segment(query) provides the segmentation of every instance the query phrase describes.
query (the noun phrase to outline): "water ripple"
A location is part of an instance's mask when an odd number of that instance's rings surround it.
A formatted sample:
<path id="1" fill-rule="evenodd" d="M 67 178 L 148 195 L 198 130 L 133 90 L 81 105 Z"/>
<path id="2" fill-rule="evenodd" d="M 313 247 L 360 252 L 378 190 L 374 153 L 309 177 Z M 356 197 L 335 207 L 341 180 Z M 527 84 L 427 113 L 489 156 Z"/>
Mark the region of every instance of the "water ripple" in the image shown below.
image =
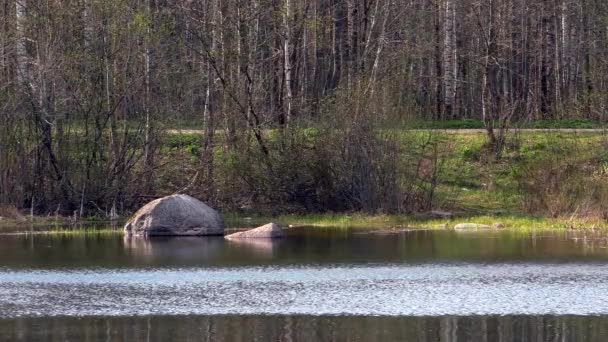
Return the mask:
<path id="1" fill-rule="evenodd" d="M 608 314 L 608 264 L 494 264 L 490 265 L 470 264 L 425 264 L 412 266 L 396 265 L 350 266 L 213 268 L 126 270 L 99 269 L 81 270 L 0 270 L 0 318 L 31 316 L 103 316 L 260 314 L 267 315 L 362 315 L 401 316 L 488 315 L 595 315 Z"/>

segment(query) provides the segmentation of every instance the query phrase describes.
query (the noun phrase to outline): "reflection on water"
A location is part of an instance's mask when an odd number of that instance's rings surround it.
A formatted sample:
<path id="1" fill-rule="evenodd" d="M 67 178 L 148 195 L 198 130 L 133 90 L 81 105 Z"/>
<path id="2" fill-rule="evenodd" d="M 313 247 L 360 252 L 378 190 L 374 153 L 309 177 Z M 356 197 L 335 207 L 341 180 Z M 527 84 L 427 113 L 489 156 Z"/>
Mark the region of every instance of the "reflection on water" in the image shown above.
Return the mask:
<path id="1" fill-rule="evenodd" d="M 123 237 L 124 249 L 130 257 L 137 258 L 148 262 L 157 259 L 172 260 L 188 262 L 189 261 L 214 258 L 220 253 L 224 242 L 224 238 L 212 237 L 207 238 L 191 237 L 181 237 L 179 238 L 161 237 L 149 239 L 125 236 Z"/>
<path id="2" fill-rule="evenodd" d="M 338 264 L 449 262 L 509 262 L 513 261 L 536 262 L 608 261 L 607 240 L 605 236 L 567 232 L 560 233 L 520 234 L 507 231 L 461 234 L 451 231 L 413 231 L 396 234 L 363 234 L 359 231 L 320 229 L 308 229 L 288 229 L 286 238 L 279 241 L 249 240 L 240 242 L 226 241 L 220 237 L 188 237 L 180 238 L 124 239 L 121 235 L 109 236 L 86 235 L 82 236 L 0 236 L 0 267 L 49 269 L 54 268 L 79 268 L 102 267 L 120 268 L 157 267 L 213 267 L 267 265 Z"/>
<path id="3" fill-rule="evenodd" d="M 608 317 L 547 316 L 533 317 L 527 316 L 447 317 L 410 317 L 396 318 L 384 317 L 280 316 L 171 316 L 167 317 L 108 318 L 100 317 L 76 318 L 23 318 L 0 321 L 0 341 L 45 341 L 50 340 L 73 341 L 280 341 L 438 341 L 444 342 L 459 341 L 536 341 L 605 342 L 608 338 Z"/>
<path id="4" fill-rule="evenodd" d="M 233 239 L 227 240 L 227 243 L 233 245 L 232 248 L 240 248 L 244 250 L 248 250 L 257 256 L 262 257 L 267 257 L 272 258 L 274 254 L 282 240 L 278 239 L 264 239 L 250 238 L 248 239 Z"/>
<path id="5" fill-rule="evenodd" d="M 605 235 L 575 232 L 522 234 L 506 231 L 493 231 L 462 234 L 450 231 L 416 231 L 379 234 L 348 230 L 290 229 L 283 240 L 226 241 L 222 238 L 182 238 L 126 239 L 119 235 L 47 236 L 0 235 L 0 340 L 35 341 L 51 340 L 72 341 L 122 340 L 137 341 L 217 341 L 257 340 L 262 341 L 368 341 L 607 341 L 608 336 L 608 240 Z"/>

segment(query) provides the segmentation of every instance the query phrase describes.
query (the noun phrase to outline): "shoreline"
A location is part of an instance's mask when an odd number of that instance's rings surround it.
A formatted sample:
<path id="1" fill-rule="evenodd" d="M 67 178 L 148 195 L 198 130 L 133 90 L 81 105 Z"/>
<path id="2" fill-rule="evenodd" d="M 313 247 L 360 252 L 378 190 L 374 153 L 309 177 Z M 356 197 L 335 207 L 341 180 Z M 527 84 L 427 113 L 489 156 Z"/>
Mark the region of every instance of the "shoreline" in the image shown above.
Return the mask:
<path id="1" fill-rule="evenodd" d="M 467 215 L 445 218 L 410 215 L 321 214 L 285 215 L 276 216 L 258 215 L 247 215 L 238 213 L 225 213 L 224 218 L 227 229 L 252 228 L 271 222 L 276 222 L 287 228 L 309 227 L 333 229 L 353 229 L 374 232 L 417 230 L 453 230 L 457 224 L 470 224 L 479 226 L 481 230 L 501 230 L 526 232 L 539 231 L 580 231 L 608 233 L 608 225 L 605 221 L 595 218 L 552 218 L 509 215 Z M 13 220 L 5 219 L 0 222 L 0 235 L 28 235 L 51 234 L 73 235 L 86 234 L 123 234 L 122 228 L 125 218 L 113 221 L 101 220 L 84 220 L 75 222 L 68 219 L 54 217 L 49 220 L 38 217 L 31 221 Z"/>

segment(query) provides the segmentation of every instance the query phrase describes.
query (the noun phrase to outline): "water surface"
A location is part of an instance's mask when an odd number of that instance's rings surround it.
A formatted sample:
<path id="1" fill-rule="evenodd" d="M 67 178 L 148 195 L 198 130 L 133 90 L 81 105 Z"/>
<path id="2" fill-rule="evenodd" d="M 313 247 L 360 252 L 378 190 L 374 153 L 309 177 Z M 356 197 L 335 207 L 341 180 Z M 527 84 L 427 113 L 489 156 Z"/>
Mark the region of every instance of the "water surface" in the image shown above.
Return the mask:
<path id="1" fill-rule="evenodd" d="M 608 323 L 604 317 L 552 316 L 533 316 L 413 317 L 315 316 L 240 316 L 158 316 L 136 317 L 83 317 L 20 318 L 6 321 L 0 320 L 0 340 L 5 341 L 116 341 L 317 341 L 472 341 L 476 342 L 521 341 L 567 341 L 572 342 L 605 341 L 608 334 Z"/>
<path id="2" fill-rule="evenodd" d="M 412 231 L 392 234 L 367 232 L 362 230 L 303 228 L 288 230 L 288 238 L 280 240 L 227 241 L 220 237 L 197 238 L 193 237 L 173 238 L 129 239 L 117 234 L 113 236 L 101 235 L 70 236 L 66 235 L 47 236 L 41 235 L 0 235 L 0 266 L 16 269 L 50 269 L 63 268 L 74 269 L 102 267 L 109 268 L 204 267 L 208 268 L 219 267 L 273 265 L 309 265 L 340 264 L 345 265 L 379 263 L 407 264 L 447 262 L 478 262 L 482 263 L 505 262 L 608 262 L 608 238 L 601 235 L 572 232 L 542 232 L 526 234 L 507 231 L 462 233 L 451 231 Z"/>
<path id="3" fill-rule="evenodd" d="M 289 231 L 287 238 L 277 241 L 256 240 L 248 242 L 225 241 L 220 238 L 192 238 L 126 239 L 119 235 L 52 236 L 32 235 L 0 236 L 0 340 L 45 340 L 48 336 L 62 340 L 165 340 L 170 336 L 178 340 L 340 340 L 551 341 L 555 340 L 603 341 L 608 339 L 608 240 L 601 235 L 572 233 L 543 233 L 418 231 L 376 234 L 358 230 L 297 229 Z"/>

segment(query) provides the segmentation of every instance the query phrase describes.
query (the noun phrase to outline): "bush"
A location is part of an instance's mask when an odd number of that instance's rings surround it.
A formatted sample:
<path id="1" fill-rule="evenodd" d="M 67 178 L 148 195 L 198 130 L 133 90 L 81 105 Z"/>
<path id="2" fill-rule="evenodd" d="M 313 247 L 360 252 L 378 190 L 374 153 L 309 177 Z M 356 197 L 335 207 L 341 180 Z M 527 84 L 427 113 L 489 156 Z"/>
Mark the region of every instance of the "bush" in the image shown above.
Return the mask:
<path id="1" fill-rule="evenodd" d="M 434 166 L 433 158 L 424 153 L 425 149 L 415 145 L 414 140 L 399 130 L 386 129 L 387 118 L 373 109 L 375 104 L 362 101 L 365 97 L 339 93 L 326 104 L 324 114 L 313 122 L 293 123 L 289 128 L 268 131 L 264 136 L 268 154 L 253 146 L 254 142 L 244 140 L 230 163 L 219 161 L 218 169 L 222 169 L 220 184 L 221 201 L 232 202 L 230 206 L 260 208 L 264 206 L 272 210 L 317 212 L 326 211 L 340 212 L 353 211 L 394 213 L 429 208 L 432 195 Z M 422 173 L 420 160 L 432 160 L 428 166 Z"/>
<path id="2" fill-rule="evenodd" d="M 541 214 L 546 214 L 554 217 L 575 215 L 608 218 L 608 175 L 605 163 L 600 163 L 594 158 L 580 156 L 575 153 L 565 153 L 561 154 L 548 154 L 542 157 L 537 155 L 534 159 L 530 159 L 515 175 L 519 190 L 522 194 L 524 209 L 530 213 Z"/>
<path id="3" fill-rule="evenodd" d="M 21 213 L 15 206 L 11 205 L 6 205 L 0 204 L 0 217 L 21 222 L 25 222 L 26 220 L 24 216 Z"/>

